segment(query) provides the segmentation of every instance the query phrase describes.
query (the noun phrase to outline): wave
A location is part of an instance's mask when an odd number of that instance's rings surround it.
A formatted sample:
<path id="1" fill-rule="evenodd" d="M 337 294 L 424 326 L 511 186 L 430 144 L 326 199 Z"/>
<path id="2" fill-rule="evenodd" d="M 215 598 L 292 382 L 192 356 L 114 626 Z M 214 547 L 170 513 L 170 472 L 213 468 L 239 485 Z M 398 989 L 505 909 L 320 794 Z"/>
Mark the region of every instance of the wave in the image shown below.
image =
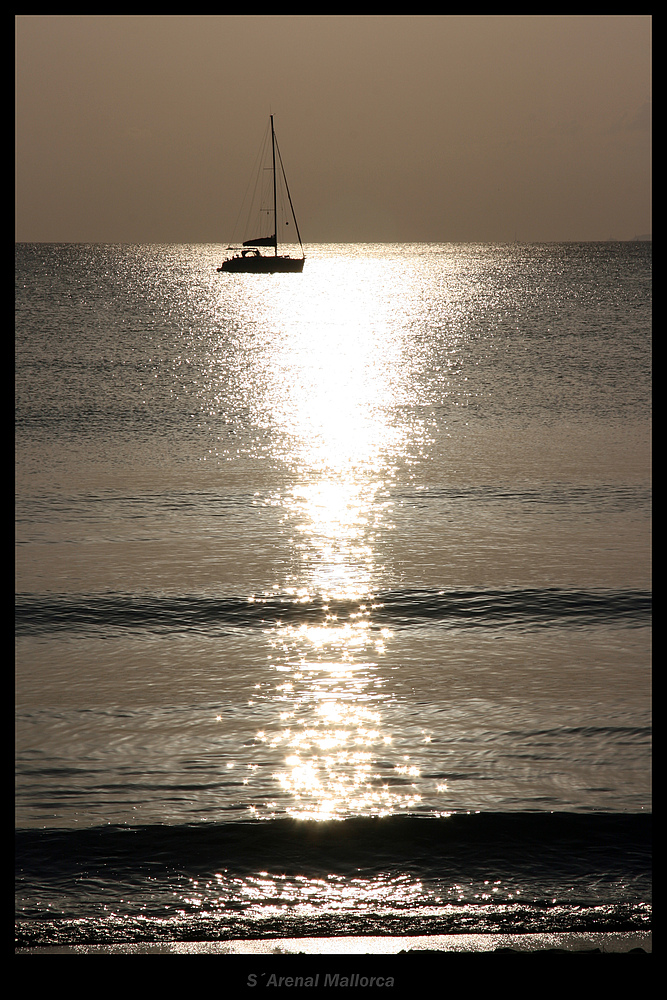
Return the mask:
<path id="1" fill-rule="evenodd" d="M 559 483 L 544 484 L 538 489 L 525 488 L 517 489 L 488 485 L 445 487 L 439 486 L 427 486 L 414 490 L 401 489 L 391 494 L 393 498 L 400 501 L 410 508 L 418 507 L 432 511 L 434 503 L 455 504 L 484 504 L 501 506 L 508 512 L 518 507 L 524 510 L 574 510 L 580 513 L 624 513 L 642 511 L 651 512 L 652 487 L 639 484 L 605 484 L 597 486 Z"/>
<path id="2" fill-rule="evenodd" d="M 283 819 L 241 823 L 127 827 L 109 826 L 80 830 L 19 830 L 16 835 L 17 897 L 16 941 L 18 946 L 310 936 L 631 931 L 651 929 L 650 874 L 651 816 L 642 814 L 525 814 L 457 814 L 446 817 L 391 816 L 319 823 Z"/>
<path id="3" fill-rule="evenodd" d="M 568 934 L 633 933 L 651 931 L 652 909 L 648 903 L 622 903 L 599 906 L 563 905 L 539 906 L 527 904 L 443 907 L 438 915 L 419 913 L 346 914 L 341 916 L 331 912 L 315 914 L 267 913 L 258 919 L 231 913 L 181 913 L 164 916 L 119 914 L 62 919 L 47 915 L 35 921 L 18 918 L 15 924 L 15 947 L 24 948 L 82 945 L 126 945 L 292 938 L 365 937 L 467 934 Z"/>
<path id="4" fill-rule="evenodd" d="M 114 593 L 95 595 L 17 595 L 15 607 L 16 634 L 38 634 L 59 631 L 103 630 L 125 629 L 165 632 L 256 627 L 274 627 L 279 625 L 359 622 L 360 610 L 369 626 L 404 628 L 429 626 L 448 627 L 476 626 L 481 627 L 585 626 L 611 624 L 630 626 L 647 624 L 651 617 L 652 597 L 650 590 L 569 590 L 547 588 L 543 589 L 478 590 L 450 591 L 421 589 L 391 591 L 367 597 L 363 601 L 285 596 L 255 597 L 157 596 Z"/>
<path id="5" fill-rule="evenodd" d="M 349 818 L 341 821 L 318 822 L 288 819 L 258 820 L 245 822 L 139 826 L 113 825 L 83 829 L 25 829 L 16 831 L 16 865 L 23 876 L 60 877 L 82 872 L 108 874 L 162 867 L 191 871 L 230 868 L 236 870 L 267 868 L 301 873 L 340 870 L 368 871 L 399 867 L 413 873 L 495 868 L 500 864 L 532 871 L 558 868 L 563 874 L 581 872 L 647 872 L 650 866 L 652 819 L 651 814 L 499 813 L 463 813 L 439 817 L 398 816 Z"/>

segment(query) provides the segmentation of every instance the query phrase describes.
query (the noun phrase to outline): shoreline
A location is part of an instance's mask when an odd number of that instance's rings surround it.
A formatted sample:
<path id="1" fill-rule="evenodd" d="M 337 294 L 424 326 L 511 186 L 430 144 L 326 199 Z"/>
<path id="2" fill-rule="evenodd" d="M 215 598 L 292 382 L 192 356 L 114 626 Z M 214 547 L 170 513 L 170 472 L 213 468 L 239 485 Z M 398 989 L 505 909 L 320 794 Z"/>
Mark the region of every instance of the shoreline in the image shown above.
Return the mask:
<path id="1" fill-rule="evenodd" d="M 555 952 L 572 953 L 620 954 L 639 953 L 652 954 L 652 931 L 633 932 L 502 934 L 460 934 L 401 936 L 308 937 L 300 938 L 240 939 L 223 941 L 151 942 L 104 944 L 82 944 L 39 946 L 15 949 L 15 954 L 126 955 L 229 955 L 262 957 L 301 956 L 391 956 L 441 953 L 458 954 L 497 954 L 502 953 L 531 954 Z"/>

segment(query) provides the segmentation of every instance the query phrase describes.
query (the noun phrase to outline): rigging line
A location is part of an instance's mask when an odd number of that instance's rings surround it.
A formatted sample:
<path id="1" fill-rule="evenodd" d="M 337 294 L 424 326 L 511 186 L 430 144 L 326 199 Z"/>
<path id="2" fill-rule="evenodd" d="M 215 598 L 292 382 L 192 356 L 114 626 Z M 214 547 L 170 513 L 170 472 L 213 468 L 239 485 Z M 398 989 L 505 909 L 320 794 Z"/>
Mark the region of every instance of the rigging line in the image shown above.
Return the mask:
<path id="1" fill-rule="evenodd" d="M 303 253 L 303 246 L 297 221 L 287 181 L 284 167 L 277 140 L 275 140 L 275 143 L 282 172 L 284 182 L 289 202 L 301 249 Z"/>
<path id="2" fill-rule="evenodd" d="M 263 217 L 268 211 L 264 208 L 265 200 L 265 173 L 267 169 L 264 165 L 266 159 L 269 142 L 269 131 L 267 126 L 264 135 L 263 142 L 259 158 L 259 167 L 255 173 L 255 184 L 252 201 L 249 207 L 245 233 L 246 238 L 251 233 L 251 229 L 259 224 L 260 230 L 259 235 L 263 235 Z"/>
<path id="3" fill-rule="evenodd" d="M 260 168 L 266 154 L 268 127 L 267 125 L 258 153 L 256 154 L 252 172 L 248 175 L 248 179 L 243 199 L 240 205 L 234 226 L 232 236 L 232 244 L 241 238 L 239 231 L 239 221 L 244 208 L 248 202 L 248 195 L 251 185 L 254 179 L 254 187 L 247 213 L 245 225 L 245 235 L 248 235 L 251 214 L 255 203 L 258 184 L 262 172 Z"/>

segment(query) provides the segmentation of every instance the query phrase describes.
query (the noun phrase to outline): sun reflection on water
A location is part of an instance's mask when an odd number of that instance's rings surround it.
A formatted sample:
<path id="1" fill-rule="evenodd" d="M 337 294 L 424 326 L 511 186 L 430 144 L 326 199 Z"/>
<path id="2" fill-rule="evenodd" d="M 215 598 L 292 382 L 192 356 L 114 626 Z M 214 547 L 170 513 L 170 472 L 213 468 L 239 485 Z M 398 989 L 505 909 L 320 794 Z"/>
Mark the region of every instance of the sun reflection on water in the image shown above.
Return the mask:
<path id="1" fill-rule="evenodd" d="M 351 622 L 338 623 L 332 615 L 320 625 L 279 626 L 272 632 L 272 644 L 277 656 L 273 664 L 274 682 L 264 696 L 274 708 L 271 721 L 256 733 L 256 740 L 270 752 L 272 760 L 279 762 L 271 775 L 277 787 L 270 814 L 285 813 L 295 818 L 325 820 L 357 815 L 385 815 L 414 808 L 420 803 L 419 770 L 403 755 L 398 759 L 386 720 L 386 710 L 391 699 L 378 663 L 390 634 L 385 628 L 381 634 L 369 625 L 370 607 L 360 605 Z"/>
<path id="2" fill-rule="evenodd" d="M 273 918 L 301 918 L 325 914 L 344 917 L 368 915 L 380 916 L 385 912 L 394 914 L 398 911 L 422 916 L 439 912 L 445 901 L 438 891 L 424 885 L 420 879 L 405 873 L 378 874 L 371 877 L 345 875 L 330 873 L 323 877 L 277 873 L 262 870 L 249 875 L 234 875 L 226 871 L 216 873 L 213 877 L 200 880 L 190 879 L 181 896 L 181 902 L 191 908 L 210 913 L 225 912 L 233 899 L 234 911 L 257 925 Z"/>
<path id="3" fill-rule="evenodd" d="M 241 915 L 256 926 L 276 918 L 339 917 L 349 919 L 401 914 L 402 918 L 428 919 L 432 917 L 455 918 L 464 926 L 472 919 L 479 920 L 480 907 L 487 907 L 489 915 L 510 915 L 518 910 L 525 893 L 517 880 L 476 878 L 459 882 L 450 878 L 425 880 L 408 872 L 384 872 L 371 875 L 330 872 L 324 876 L 298 874 L 264 870 L 242 875 L 223 870 L 202 879 L 189 879 L 179 895 L 181 903 L 200 912 L 228 914 L 231 900 L 235 915 Z"/>
<path id="4" fill-rule="evenodd" d="M 411 300 L 419 301 L 422 290 L 397 259 L 340 260 L 312 261 L 299 283 L 279 279 L 271 283 L 254 316 L 255 348 L 250 361 L 256 392 L 250 393 L 253 421 L 270 431 L 274 452 L 284 464 L 289 484 L 276 500 L 282 505 L 294 556 L 288 575 L 275 585 L 296 602 L 321 602 L 322 619 L 298 625 L 286 622 L 273 628 L 271 639 L 276 655 L 274 689 L 261 695 L 276 707 L 270 725 L 265 712 L 256 739 L 281 761 L 274 771 L 276 810 L 299 818 L 331 819 L 354 815 L 384 815 L 420 807 L 419 771 L 403 752 L 399 757 L 387 721 L 388 693 L 380 664 L 392 635 L 373 624 L 374 596 L 381 589 L 384 568 L 379 557 L 378 536 L 388 529 L 392 487 L 397 467 L 414 445 L 413 430 L 403 425 L 398 414 L 413 392 L 410 372 L 415 363 L 410 330 Z"/>

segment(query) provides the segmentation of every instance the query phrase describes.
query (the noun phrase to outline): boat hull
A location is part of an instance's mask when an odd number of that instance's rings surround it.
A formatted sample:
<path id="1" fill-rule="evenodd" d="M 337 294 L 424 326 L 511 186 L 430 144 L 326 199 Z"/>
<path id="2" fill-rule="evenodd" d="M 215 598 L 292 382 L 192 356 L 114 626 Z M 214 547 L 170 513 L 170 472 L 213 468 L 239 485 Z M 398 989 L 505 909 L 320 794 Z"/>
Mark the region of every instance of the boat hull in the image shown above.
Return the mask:
<path id="1" fill-rule="evenodd" d="M 295 258 L 284 256 L 236 256 L 224 261 L 217 271 L 222 272 L 245 273 L 267 273 L 302 272 L 305 258 Z"/>

